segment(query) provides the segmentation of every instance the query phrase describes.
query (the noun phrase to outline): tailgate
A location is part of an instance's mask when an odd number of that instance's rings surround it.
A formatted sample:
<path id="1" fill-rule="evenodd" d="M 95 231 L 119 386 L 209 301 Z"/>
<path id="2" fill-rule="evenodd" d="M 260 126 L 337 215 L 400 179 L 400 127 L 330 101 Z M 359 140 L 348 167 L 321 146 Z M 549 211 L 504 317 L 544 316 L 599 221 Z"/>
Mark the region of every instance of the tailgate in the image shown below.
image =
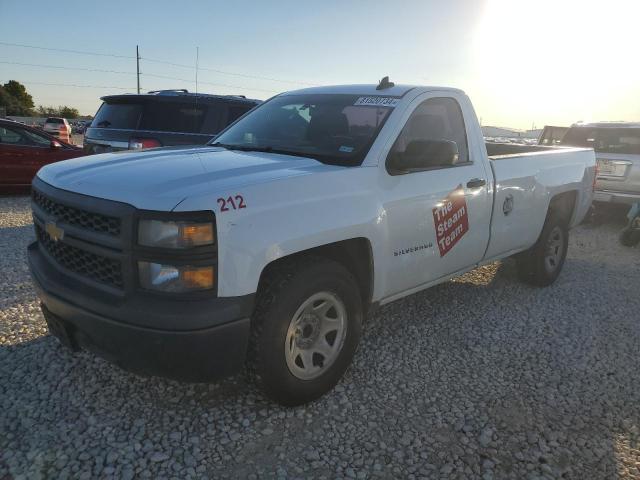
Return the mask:
<path id="1" fill-rule="evenodd" d="M 598 176 L 596 184 L 596 190 L 602 190 L 635 193 L 640 193 L 640 155 L 615 154 L 607 153 L 597 153 L 598 171 Z"/>

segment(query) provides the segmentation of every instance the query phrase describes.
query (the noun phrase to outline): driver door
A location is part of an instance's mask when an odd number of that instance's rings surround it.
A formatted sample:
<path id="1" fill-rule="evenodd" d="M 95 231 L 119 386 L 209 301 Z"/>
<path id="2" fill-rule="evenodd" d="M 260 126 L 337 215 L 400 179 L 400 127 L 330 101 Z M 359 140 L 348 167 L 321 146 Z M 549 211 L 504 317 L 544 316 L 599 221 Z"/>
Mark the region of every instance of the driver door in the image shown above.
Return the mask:
<path id="1" fill-rule="evenodd" d="M 421 143 L 433 140 L 455 142 L 459 156 L 448 164 L 435 165 L 424 170 L 401 174 L 390 172 L 387 164 L 385 212 L 388 228 L 388 256 L 389 262 L 386 297 L 401 294 L 476 264 L 483 258 L 489 239 L 491 209 L 490 182 L 477 146 L 469 144 L 463 111 L 456 97 L 434 97 L 418 100 L 387 156 L 387 161 L 395 154 L 410 150 Z"/>

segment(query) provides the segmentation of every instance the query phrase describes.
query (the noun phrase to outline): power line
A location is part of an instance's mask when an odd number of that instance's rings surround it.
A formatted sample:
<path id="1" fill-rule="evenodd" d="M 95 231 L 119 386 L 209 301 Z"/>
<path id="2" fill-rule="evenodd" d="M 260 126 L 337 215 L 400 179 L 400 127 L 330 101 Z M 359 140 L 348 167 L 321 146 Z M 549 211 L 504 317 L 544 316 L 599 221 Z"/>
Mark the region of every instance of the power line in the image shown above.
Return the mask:
<path id="1" fill-rule="evenodd" d="M 300 81 L 288 80 L 280 79 L 272 77 L 268 77 L 231 72 L 200 66 L 198 68 L 202 70 L 214 72 L 220 74 L 240 77 L 254 79 L 271 81 L 283 83 L 303 85 L 314 86 L 318 86 L 316 84 Z M 180 64 L 161 60 L 151 59 L 142 56 L 142 60 L 150 62 L 169 65 L 182 68 L 194 69 L 193 65 Z"/>
<path id="2" fill-rule="evenodd" d="M 264 80 L 283 83 L 301 85 L 313 86 L 317 86 L 318 84 L 300 81 L 284 80 L 271 77 L 267 77 L 252 75 L 236 73 L 228 72 L 216 69 L 208 68 L 204 67 L 200 67 L 200 69 L 226 75 L 234 76 L 252 79 Z"/>
<path id="3" fill-rule="evenodd" d="M 31 81 L 21 81 L 21 83 L 38 85 L 53 86 L 75 87 L 80 88 L 112 89 L 127 90 L 134 90 L 134 89 L 127 87 L 110 86 L 100 85 L 82 85 L 76 84 L 54 83 Z M 278 92 L 261 89 L 255 89 L 248 87 L 240 87 L 232 85 L 199 81 L 199 83 L 206 83 L 215 86 L 231 88 L 240 88 L 252 91 L 262 91 L 271 93 Z M 164 79 L 171 79 L 193 83 L 193 80 L 183 79 L 158 75 L 147 74 L 145 75 Z M 146 74 L 141 73 L 142 76 Z"/>
<path id="4" fill-rule="evenodd" d="M 56 48 L 6 42 L 0 41 L 0 45 L 43 50 L 78 54 L 110 57 L 128 59 L 135 59 L 136 56 L 121 55 L 105 53 Z M 318 84 L 295 80 L 288 80 L 272 77 L 245 74 L 239 73 L 204 67 L 199 67 L 200 70 L 205 70 L 224 75 L 234 76 L 252 79 L 263 80 L 284 83 L 302 85 L 315 86 Z M 140 57 L 141 59 L 149 62 L 163 64 L 181 68 L 193 69 L 195 65 L 189 65 L 154 59 L 144 57 Z"/>
<path id="5" fill-rule="evenodd" d="M 176 63 L 167 61 L 152 59 L 146 58 L 148 57 L 141 57 L 141 59 L 150 62 L 168 65 L 182 68 L 186 68 L 191 69 L 195 68 L 194 65 L 189 65 Z"/>
<path id="6" fill-rule="evenodd" d="M 145 57 L 129 56 L 87 51 L 64 49 L 6 42 L 0 41 L 0 45 L 10 46 L 78 54 L 130 59 L 139 59 L 154 63 L 169 65 L 177 67 L 191 69 L 195 68 L 194 66 L 155 59 L 149 59 Z M 87 71 L 92 72 L 122 74 L 130 75 L 134 73 L 122 71 L 63 66 L 4 61 L 0 61 L 0 64 L 39 67 L 66 70 Z M 264 80 L 283 83 L 314 86 L 315 84 L 299 81 L 287 80 L 269 77 L 231 72 L 205 67 L 198 67 L 199 70 L 209 71 L 220 74 L 258 80 Z M 229 88 L 237 88 L 247 90 L 271 93 L 278 93 L 278 90 L 240 86 L 222 83 L 199 81 L 199 83 L 215 86 Z M 137 75 L 146 75 L 152 77 L 161 78 L 192 83 L 194 81 L 175 77 L 154 74 L 146 74 L 140 71 Z M 126 89 L 121 87 L 104 87 L 111 88 Z"/>
<path id="7" fill-rule="evenodd" d="M 98 69 L 94 69 L 78 67 L 72 67 L 53 65 L 37 64 L 17 62 L 0 61 L 0 64 L 4 64 L 13 65 L 55 69 L 66 70 L 86 71 L 90 72 L 109 73 L 132 75 L 136 75 L 136 73 L 132 72 Z M 278 93 L 278 91 L 265 89 L 226 84 L 205 81 L 199 80 L 199 83 L 228 88 L 234 88 L 271 93 Z M 176 80 L 182 82 L 194 83 L 193 80 L 157 74 L 140 72 L 140 75 L 145 76 L 163 79 Z M 113 87 L 117 89 L 121 87 Z"/>
<path id="8" fill-rule="evenodd" d="M 199 79 L 198 82 L 200 84 L 204 84 L 221 87 L 232 88 L 236 88 L 254 91 L 258 91 L 270 93 L 280 93 L 276 90 L 272 90 L 257 88 L 234 85 L 211 82 L 203 81 Z M 187 79 L 169 76 L 156 74 L 152 74 L 141 72 L 140 75 L 150 77 L 156 78 L 173 80 L 190 83 L 194 83 L 194 79 Z"/>
<path id="9" fill-rule="evenodd" d="M 297 81 L 279 79 L 271 77 L 267 77 L 252 75 L 236 73 L 228 72 L 220 70 L 209 68 L 204 67 L 200 67 L 200 69 L 226 75 L 241 77 L 245 78 L 271 81 L 283 83 L 302 85 L 312 86 L 316 86 L 319 84 L 310 83 L 301 81 Z"/>
<path id="10" fill-rule="evenodd" d="M 66 49 L 62 49 L 49 47 L 45 47 L 30 45 L 5 42 L 0 41 L 0 45 L 43 50 L 52 51 L 56 51 L 68 53 L 109 57 L 131 59 L 135 58 L 134 56 L 120 55 L 87 51 L 83 51 Z"/>
<path id="11" fill-rule="evenodd" d="M 246 90 L 263 92 L 270 93 L 281 93 L 277 90 L 261 89 L 263 88 L 246 87 L 227 84 L 224 84 L 199 80 L 199 83 L 214 86 L 229 88 L 237 88 Z"/>
<path id="12" fill-rule="evenodd" d="M 28 81 L 22 81 L 19 83 L 30 84 L 52 86 L 62 86 L 69 87 L 88 88 L 109 89 L 132 90 L 132 88 L 128 87 L 107 86 L 89 85 L 68 84 L 58 83 L 51 83 Z"/>
<path id="13" fill-rule="evenodd" d="M 91 72 L 110 73 L 131 75 L 135 74 L 131 72 L 110 70 L 100 69 L 96 69 L 77 67 L 73 67 L 54 65 L 37 64 L 16 62 L 6 61 L 0 61 L 0 64 L 17 65 L 22 66 L 26 66 L 57 69 L 68 70 L 87 71 Z"/>

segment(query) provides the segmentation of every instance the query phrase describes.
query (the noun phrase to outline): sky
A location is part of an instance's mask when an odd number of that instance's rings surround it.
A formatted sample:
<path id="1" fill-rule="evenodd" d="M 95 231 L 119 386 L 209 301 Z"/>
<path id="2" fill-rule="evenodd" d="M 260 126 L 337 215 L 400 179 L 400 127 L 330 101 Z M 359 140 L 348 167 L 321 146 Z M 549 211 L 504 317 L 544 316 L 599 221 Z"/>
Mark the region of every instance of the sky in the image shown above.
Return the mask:
<path id="1" fill-rule="evenodd" d="M 106 2 L 74 1 L 0 0 L 0 83 L 13 79 L 24 83 L 37 105 L 67 105 L 78 108 L 82 114 L 95 114 L 102 95 L 136 91 L 136 45 L 140 46 L 141 91 L 169 88 L 195 89 L 196 60 L 198 56 L 198 90 L 206 93 L 239 94 L 263 100 L 279 92 L 312 85 L 374 83 L 387 74 L 395 83 L 452 86 L 467 91 L 483 124 L 524 129 L 547 124 L 566 125 L 582 120 L 640 120 L 640 70 L 637 21 L 640 16 L 640 0 L 353 0 L 312 2 L 292 1 L 136 1 L 110 0 Z M 42 48 L 101 53 L 95 56 Z"/>

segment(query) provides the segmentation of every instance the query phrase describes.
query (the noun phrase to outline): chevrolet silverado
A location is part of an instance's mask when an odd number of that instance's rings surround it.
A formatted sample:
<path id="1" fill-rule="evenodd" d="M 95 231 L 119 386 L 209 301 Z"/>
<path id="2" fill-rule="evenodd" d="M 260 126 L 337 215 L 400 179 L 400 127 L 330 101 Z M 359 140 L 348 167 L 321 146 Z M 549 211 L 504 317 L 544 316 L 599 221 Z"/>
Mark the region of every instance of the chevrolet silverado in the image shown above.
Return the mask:
<path id="1" fill-rule="evenodd" d="M 29 246 L 29 264 L 50 331 L 69 347 L 90 349 L 128 370 L 192 381 L 209 381 L 245 369 L 270 397 L 283 404 L 294 405 L 314 400 L 335 386 L 353 359 L 368 311 L 447 280 L 483 264 L 515 255 L 520 279 L 537 286 L 549 286 L 560 274 L 567 252 L 569 230 L 582 220 L 592 201 L 596 159 L 592 149 L 486 144 L 469 98 L 458 89 L 396 85 L 384 79 L 380 84 L 318 87 L 280 94 L 268 100 L 224 130 L 207 146 L 110 153 L 52 164 L 41 169 L 33 183 L 32 206 L 37 240 Z"/>

